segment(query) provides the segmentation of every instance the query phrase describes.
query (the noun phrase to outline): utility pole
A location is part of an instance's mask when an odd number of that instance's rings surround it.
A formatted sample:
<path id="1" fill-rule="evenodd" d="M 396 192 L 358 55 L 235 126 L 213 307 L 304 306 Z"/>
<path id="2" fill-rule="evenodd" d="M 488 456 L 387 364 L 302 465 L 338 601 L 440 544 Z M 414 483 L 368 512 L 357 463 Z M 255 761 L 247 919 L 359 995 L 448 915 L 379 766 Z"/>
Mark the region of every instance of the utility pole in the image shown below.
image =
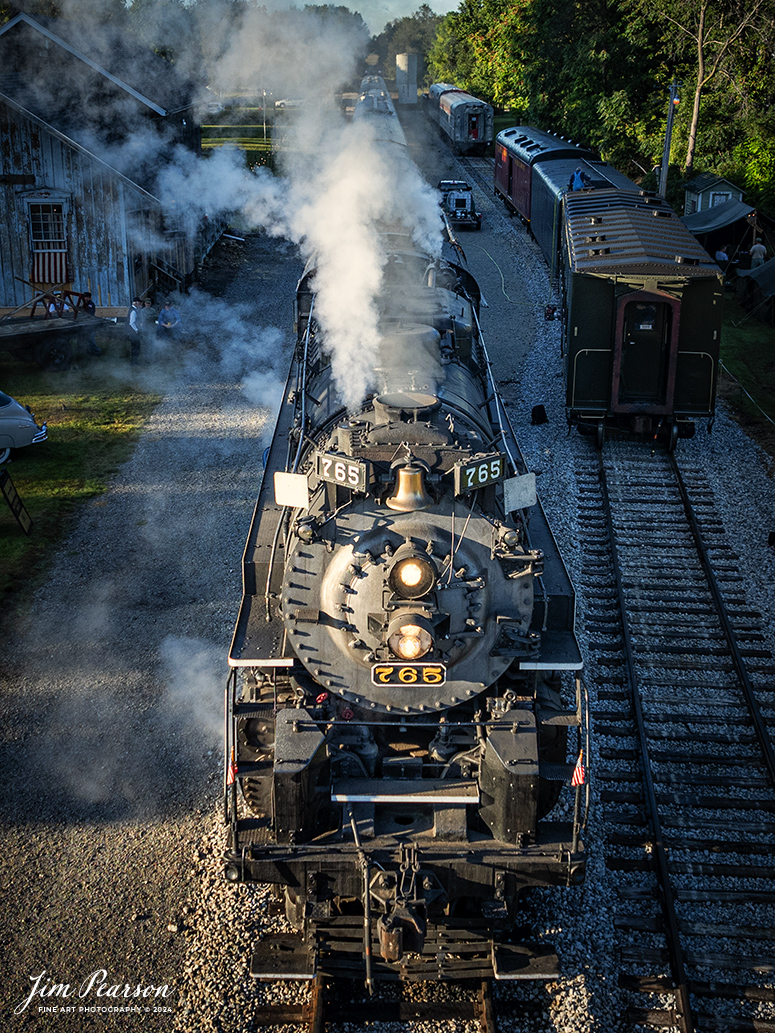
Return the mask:
<path id="1" fill-rule="evenodd" d="M 658 193 L 665 199 L 666 195 L 670 151 L 674 117 L 675 112 L 679 104 L 678 90 L 679 84 L 674 80 L 669 89 L 669 105 L 666 131 L 663 154 Z"/>

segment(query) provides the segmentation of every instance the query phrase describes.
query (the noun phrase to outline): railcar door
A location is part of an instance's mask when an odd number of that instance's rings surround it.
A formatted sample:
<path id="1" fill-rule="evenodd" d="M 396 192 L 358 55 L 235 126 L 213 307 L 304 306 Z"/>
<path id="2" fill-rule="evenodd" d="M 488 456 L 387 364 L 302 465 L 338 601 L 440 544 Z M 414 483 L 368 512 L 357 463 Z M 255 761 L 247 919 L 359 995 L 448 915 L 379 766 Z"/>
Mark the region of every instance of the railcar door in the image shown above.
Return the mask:
<path id="1" fill-rule="evenodd" d="M 657 414 L 672 414 L 673 405 L 680 308 L 680 303 L 677 299 L 645 292 L 633 292 L 619 299 L 617 310 L 616 333 L 611 403 L 614 412 L 648 411 Z"/>
<path id="2" fill-rule="evenodd" d="M 473 142 L 479 142 L 479 114 L 470 114 L 468 120 L 469 124 L 468 129 L 468 138 Z"/>

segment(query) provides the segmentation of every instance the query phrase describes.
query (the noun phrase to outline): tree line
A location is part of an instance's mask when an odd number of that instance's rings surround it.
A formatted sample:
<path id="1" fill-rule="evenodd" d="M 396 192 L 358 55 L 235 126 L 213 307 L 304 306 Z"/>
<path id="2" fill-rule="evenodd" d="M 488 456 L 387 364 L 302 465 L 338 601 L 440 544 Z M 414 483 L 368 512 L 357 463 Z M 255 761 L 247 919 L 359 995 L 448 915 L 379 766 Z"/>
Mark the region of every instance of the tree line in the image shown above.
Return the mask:
<path id="1" fill-rule="evenodd" d="M 340 5 L 305 5 L 310 9 L 356 27 L 388 76 L 394 72 L 396 53 L 417 53 L 422 85 L 438 81 L 451 82 L 492 103 L 514 121 L 550 130 L 597 148 L 606 160 L 648 187 L 656 184 L 655 167 L 661 162 L 670 83 L 678 83 L 679 104 L 675 113 L 668 197 L 677 198 L 685 182 L 701 172 L 713 172 L 744 188 L 748 203 L 775 216 L 775 0 L 461 0 L 458 8 L 442 18 L 424 2 L 414 14 L 394 20 L 370 41 L 361 15 Z M 221 17 L 226 8 L 231 16 L 241 8 L 263 9 L 259 0 L 100 0 L 99 19 L 132 26 L 151 48 L 174 62 L 185 56 L 188 65 L 204 37 L 212 40 L 218 26 L 235 23 Z M 0 0 L 0 25 L 18 10 L 45 15 L 61 14 L 63 0 Z M 66 0 L 68 15 L 82 3 L 94 17 L 95 6 L 87 0 Z M 266 11 L 267 20 L 282 15 Z"/>
<path id="2" fill-rule="evenodd" d="M 717 174 L 744 188 L 749 204 L 775 215 L 775 0 L 522 0 L 462 0 L 458 9 L 441 19 L 427 57 L 427 81 L 450 81 L 512 115 L 515 122 L 555 131 L 597 148 L 605 159 L 649 187 L 656 184 L 655 167 L 661 162 L 671 83 L 677 82 L 679 102 L 675 112 L 668 197 L 682 196 L 684 184 L 702 171 Z"/>

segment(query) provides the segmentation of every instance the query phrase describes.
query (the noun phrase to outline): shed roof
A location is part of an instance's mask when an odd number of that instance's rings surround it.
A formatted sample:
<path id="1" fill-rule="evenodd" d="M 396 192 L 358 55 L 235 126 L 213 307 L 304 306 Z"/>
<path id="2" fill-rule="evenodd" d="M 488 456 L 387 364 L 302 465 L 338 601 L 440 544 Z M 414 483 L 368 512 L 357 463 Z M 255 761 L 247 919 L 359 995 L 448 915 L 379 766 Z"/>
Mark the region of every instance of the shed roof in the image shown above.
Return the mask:
<path id="1" fill-rule="evenodd" d="M 750 215 L 755 210 L 740 200 L 732 199 L 728 201 L 705 210 L 681 217 L 681 222 L 696 236 L 709 233 L 728 226 Z"/>
<path id="2" fill-rule="evenodd" d="M 709 172 L 705 172 L 696 177 L 685 185 L 685 190 L 692 193 L 701 193 L 718 185 L 723 184 L 742 194 L 745 192 L 734 184 L 714 173 Z"/>
<path id="3" fill-rule="evenodd" d="M 769 297 L 775 295 L 775 257 L 756 268 L 746 270 L 744 269 L 737 269 L 738 276 L 748 277 L 756 283 L 765 295 Z"/>
<path id="4" fill-rule="evenodd" d="M 640 192 L 629 193 L 619 190 L 597 190 L 566 194 L 567 233 L 573 271 L 598 276 L 632 276 L 663 277 L 667 275 L 684 279 L 720 275 L 717 265 L 662 198 Z"/>

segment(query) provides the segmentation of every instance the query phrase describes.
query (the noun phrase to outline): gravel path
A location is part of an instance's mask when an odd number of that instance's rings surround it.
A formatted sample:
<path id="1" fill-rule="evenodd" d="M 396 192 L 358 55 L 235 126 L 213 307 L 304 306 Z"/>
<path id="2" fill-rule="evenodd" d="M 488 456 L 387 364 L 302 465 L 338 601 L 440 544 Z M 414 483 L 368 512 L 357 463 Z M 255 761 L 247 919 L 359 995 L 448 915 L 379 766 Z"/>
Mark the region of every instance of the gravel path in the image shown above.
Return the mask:
<path id="1" fill-rule="evenodd" d="M 23 1005 L 40 973 L 39 992 L 13 1021 L 14 1030 L 101 1030 L 112 1028 L 167 1030 L 178 1011 L 192 892 L 200 892 L 194 869 L 220 799 L 222 710 L 226 652 L 241 589 L 240 561 L 275 408 L 260 403 L 275 397 L 291 311 L 293 292 L 300 268 L 292 248 L 255 237 L 218 262 L 240 275 L 227 288 L 213 277 L 224 298 L 186 298 L 182 304 L 195 345 L 170 362 L 162 360 L 130 372 L 123 357 L 105 358 L 105 376 L 134 376 L 164 395 L 132 457 L 121 469 L 106 494 L 80 511 L 71 533 L 58 551 L 45 587 L 35 595 L 27 615 L 6 630 L 7 644 L 2 660 L 3 802 L 0 808 L 0 846 L 3 911 L 0 951 L 4 957 L 3 1009 L 6 1014 Z M 82 1011 L 78 1008 L 136 1007 L 138 998 L 117 997 L 82 984 L 103 969 L 106 987 L 168 986 L 165 995 L 139 999 L 142 1013 Z M 64 1014 L 39 1008 L 73 1008 Z"/>

